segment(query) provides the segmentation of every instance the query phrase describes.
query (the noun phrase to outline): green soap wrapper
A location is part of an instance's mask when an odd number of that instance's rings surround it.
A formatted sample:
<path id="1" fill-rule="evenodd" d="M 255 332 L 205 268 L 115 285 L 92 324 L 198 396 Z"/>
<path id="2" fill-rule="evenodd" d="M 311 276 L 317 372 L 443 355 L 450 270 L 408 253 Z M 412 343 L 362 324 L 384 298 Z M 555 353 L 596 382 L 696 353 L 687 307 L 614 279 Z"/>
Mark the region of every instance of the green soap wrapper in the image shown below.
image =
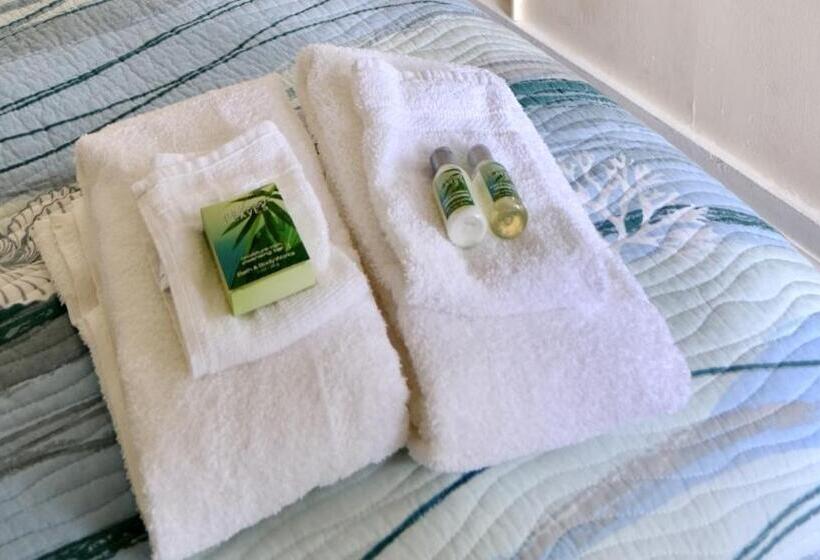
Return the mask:
<path id="1" fill-rule="evenodd" d="M 276 184 L 271 183 L 255 189 L 236 198 L 201 208 L 201 215 L 204 233 L 213 254 L 232 313 L 238 316 L 315 285 L 316 279 L 307 251 Z"/>

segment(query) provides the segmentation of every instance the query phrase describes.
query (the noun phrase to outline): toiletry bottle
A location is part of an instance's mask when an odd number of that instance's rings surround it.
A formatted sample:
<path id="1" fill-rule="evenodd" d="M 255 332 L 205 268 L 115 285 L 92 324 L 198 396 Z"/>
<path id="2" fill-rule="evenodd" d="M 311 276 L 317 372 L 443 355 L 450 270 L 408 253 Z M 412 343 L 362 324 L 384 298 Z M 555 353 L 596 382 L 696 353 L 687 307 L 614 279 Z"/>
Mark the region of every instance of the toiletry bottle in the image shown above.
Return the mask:
<path id="1" fill-rule="evenodd" d="M 468 162 L 473 171 L 473 186 L 482 191 L 481 196 L 485 198 L 491 230 L 498 236 L 505 239 L 513 239 L 522 233 L 526 226 L 528 218 L 528 213 L 516 190 L 507 170 L 499 163 L 493 160 L 490 150 L 481 143 L 472 147 L 468 153 Z"/>
<path id="2" fill-rule="evenodd" d="M 430 163 L 434 174 L 433 181 L 433 186 L 435 198 L 444 221 L 448 237 L 456 245 L 463 248 L 471 247 L 477 244 L 486 236 L 487 224 L 483 213 L 476 205 L 469 186 L 470 181 L 466 172 L 456 164 L 453 152 L 448 147 L 439 147 L 430 155 Z"/>

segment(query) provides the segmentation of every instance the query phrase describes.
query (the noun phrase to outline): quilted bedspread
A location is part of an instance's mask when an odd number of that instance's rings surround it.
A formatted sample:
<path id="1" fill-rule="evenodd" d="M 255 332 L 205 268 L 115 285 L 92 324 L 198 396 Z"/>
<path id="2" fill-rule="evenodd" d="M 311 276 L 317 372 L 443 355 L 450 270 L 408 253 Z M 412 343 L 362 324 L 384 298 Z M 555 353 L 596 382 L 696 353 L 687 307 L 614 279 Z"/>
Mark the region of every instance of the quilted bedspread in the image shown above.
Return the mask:
<path id="1" fill-rule="evenodd" d="M 291 81 L 293 58 L 302 45 L 317 41 L 387 50 L 484 67 L 505 78 L 545 139 L 597 229 L 624 260 L 665 317 L 691 368 L 694 396 L 685 411 L 528 459 L 474 472 L 445 476 L 421 468 L 403 452 L 338 484 L 312 492 L 305 499 L 203 555 L 215 558 L 435 557 L 448 558 L 802 558 L 820 549 L 820 274 L 777 233 L 745 205 L 663 139 L 518 34 L 491 21 L 464 0 L 16 0 L 0 3 L 0 558 L 143 558 L 150 551 L 125 474 L 117 442 L 87 351 L 70 323 L 28 233 L 41 214 L 58 211 L 74 196 L 72 146 L 78 136 L 125 117 L 275 70 Z"/>

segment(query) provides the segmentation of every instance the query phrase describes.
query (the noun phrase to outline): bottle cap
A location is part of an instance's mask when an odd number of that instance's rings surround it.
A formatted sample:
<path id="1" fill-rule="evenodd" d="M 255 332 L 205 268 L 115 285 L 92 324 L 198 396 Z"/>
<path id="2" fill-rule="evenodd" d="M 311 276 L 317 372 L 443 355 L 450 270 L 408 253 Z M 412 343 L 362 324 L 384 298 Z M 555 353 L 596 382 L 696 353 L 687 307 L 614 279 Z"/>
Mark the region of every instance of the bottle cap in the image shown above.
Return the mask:
<path id="1" fill-rule="evenodd" d="M 482 144 L 476 144 L 468 152 L 468 163 L 473 170 L 480 163 L 486 160 L 492 160 L 492 154 L 488 147 Z"/>
<path id="2" fill-rule="evenodd" d="M 442 146 L 433 151 L 430 157 L 430 164 L 434 175 L 442 165 L 455 163 L 455 157 L 450 147 Z"/>

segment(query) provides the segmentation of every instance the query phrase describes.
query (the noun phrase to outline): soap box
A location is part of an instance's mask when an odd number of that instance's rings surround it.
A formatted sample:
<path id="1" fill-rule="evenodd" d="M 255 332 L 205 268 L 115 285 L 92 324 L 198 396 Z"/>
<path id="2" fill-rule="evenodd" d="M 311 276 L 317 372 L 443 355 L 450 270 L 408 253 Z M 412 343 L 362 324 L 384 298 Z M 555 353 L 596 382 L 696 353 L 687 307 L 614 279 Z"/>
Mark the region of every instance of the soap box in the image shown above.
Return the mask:
<path id="1" fill-rule="evenodd" d="M 236 198 L 201 208 L 201 215 L 204 233 L 213 254 L 232 313 L 240 315 L 315 285 L 316 277 L 306 249 L 276 185 L 272 183 L 255 189 Z"/>

